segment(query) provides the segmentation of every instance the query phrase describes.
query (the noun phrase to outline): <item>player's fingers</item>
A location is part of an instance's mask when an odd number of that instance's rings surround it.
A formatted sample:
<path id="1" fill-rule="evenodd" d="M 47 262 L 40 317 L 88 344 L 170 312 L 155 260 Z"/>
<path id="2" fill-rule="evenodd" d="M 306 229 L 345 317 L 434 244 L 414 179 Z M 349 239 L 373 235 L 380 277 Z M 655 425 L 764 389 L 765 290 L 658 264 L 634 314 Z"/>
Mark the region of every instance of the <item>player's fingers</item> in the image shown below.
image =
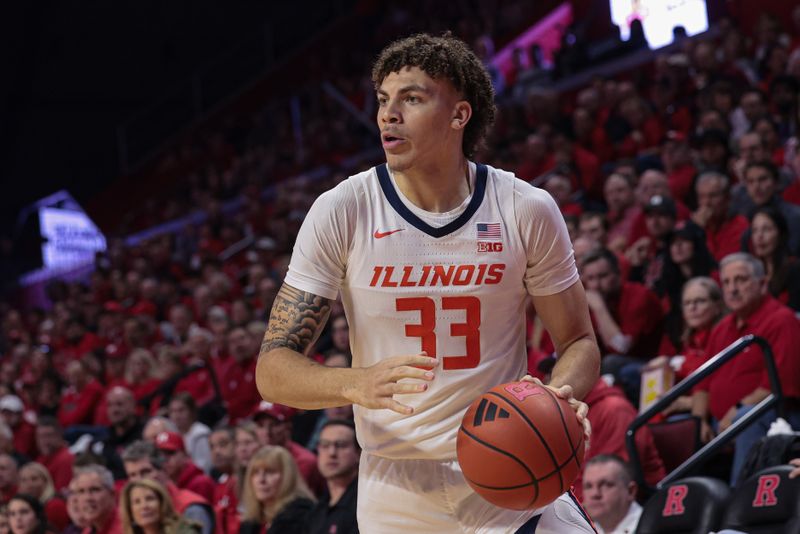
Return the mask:
<path id="1" fill-rule="evenodd" d="M 573 409 L 575 409 L 578 420 L 582 422 L 587 419 L 588 411 L 588 405 L 585 403 L 576 400 L 574 406 L 573 404 Z"/>
<path id="2" fill-rule="evenodd" d="M 435 377 L 435 373 L 431 370 L 410 366 L 402 366 L 393 368 L 390 373 L 390 379 L 392 382 L 396 382 L 400 380 L 409 378 L 430 381 Z"/>
<path id="3" fill-rule="evenodd" d="M 559 397 L 566 400 L 574 399 L 573 394 L 572 386 L 568 385 L 563 385 L 559 387 L 551 387 L 555 394 Z"/>
<path id="4" fill-rule="evenodd" d="M 536 378 L 528 374 L 527 374 L 521 378 L 520 381 L 523 381 L 536 383 L 541 385 L 541 382 Z"/>
<path id="5" fill-rule="evenodd" d="M 384 406 L 389 409 L 395 412 L 405 415 L 409 415 L 413 413 L 413 408 L 398 402 L 391 398 L 387 398 Z"/>
<path id="6" fill-rule="evenodd" d="M 427 383 L 395 383 L 391 385 L 391 390 L 393 394 L 407 394 L 420 393 L 425 391 L 429 388 Z"/>

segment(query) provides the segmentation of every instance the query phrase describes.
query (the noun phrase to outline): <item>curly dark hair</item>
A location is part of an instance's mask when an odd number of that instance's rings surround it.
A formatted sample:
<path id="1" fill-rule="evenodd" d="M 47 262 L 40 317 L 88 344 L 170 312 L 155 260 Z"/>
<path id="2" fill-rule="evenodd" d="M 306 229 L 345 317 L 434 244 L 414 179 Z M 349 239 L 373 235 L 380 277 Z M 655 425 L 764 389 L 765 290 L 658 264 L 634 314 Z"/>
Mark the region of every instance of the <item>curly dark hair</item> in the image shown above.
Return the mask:
<path id="1" fill-rule="evenodd" d="M 418 67 L 433 79 L 447 79 L 472 107 L 472 116 L 465 128 L 462 144 L 463 153 L 468 157 L 474 156 L 495 120 L 494 92 L 489 75 L 480 61 L 464 42 L 448 32 L 439 37 L 432 36 L 428 34 L 419 34 L 396 41 L 384 48 L 373 66 L 372 81 L 377 89 L 390 73 L 399 72 L 406 67 Z"/>

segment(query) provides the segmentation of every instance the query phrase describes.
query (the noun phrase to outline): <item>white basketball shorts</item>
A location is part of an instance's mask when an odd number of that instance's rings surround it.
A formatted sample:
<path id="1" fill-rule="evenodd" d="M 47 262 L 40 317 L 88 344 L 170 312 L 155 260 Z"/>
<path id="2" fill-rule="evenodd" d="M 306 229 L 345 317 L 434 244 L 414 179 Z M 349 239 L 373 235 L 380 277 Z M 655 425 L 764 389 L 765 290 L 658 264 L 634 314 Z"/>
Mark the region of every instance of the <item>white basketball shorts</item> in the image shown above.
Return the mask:
<path id="1" fill-rule="evenodd" d="M 357 511 L 359 530 L 365 534 L 450 534 L 476 533 L 485 534 L 517 533 L 522 534 L 597 534 L 592 523 L 573 495 L 569 491 L 546 507 L 536 510 L 520 511 L 504 509 L 490 504 L 474 492 L 466 482 L 457 461 L 419 460 L 391 460 L 362 452 L 360 464 Z"/>

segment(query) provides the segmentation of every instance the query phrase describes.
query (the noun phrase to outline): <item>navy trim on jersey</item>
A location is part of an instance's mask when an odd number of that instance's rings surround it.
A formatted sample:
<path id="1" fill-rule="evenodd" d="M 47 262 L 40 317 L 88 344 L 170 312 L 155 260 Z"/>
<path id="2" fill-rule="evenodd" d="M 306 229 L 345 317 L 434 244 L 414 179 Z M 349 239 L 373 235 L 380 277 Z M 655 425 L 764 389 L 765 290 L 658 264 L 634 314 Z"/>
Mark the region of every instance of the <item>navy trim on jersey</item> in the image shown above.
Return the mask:
<path id="1" fill-rule="evenodd" d="M 577 498 L 574 494 L 571 489 L 566 492 L 570 498 L 577 507 L 581 514 L 595 533 L 597 533 L 594 523 L 585 510 Z"/>
<path id="2" fill-rule="evenodd" d="M 391 181 L 386 164 L 375 166 L 381 188 L 386 198 L 397 213 L 411 225 L 431 236 L 437 238 L 446 236 L 462 227 L 473 216 L 480 206 L 485 194 L 488 170 L 484 164 L 476 164 L 476 180 L 474 193 L 465 211 L 454 220 L 441 227 L 434 227 L 428 224 L 416 215 L 403 203 Z"/>
<path id="3" fill-rule="evenodd" d="M 534 516 L 530 519 L 518 529 L 516 530 L 514 534 L 534 534 L 542 514 L 539 514 Z"/>

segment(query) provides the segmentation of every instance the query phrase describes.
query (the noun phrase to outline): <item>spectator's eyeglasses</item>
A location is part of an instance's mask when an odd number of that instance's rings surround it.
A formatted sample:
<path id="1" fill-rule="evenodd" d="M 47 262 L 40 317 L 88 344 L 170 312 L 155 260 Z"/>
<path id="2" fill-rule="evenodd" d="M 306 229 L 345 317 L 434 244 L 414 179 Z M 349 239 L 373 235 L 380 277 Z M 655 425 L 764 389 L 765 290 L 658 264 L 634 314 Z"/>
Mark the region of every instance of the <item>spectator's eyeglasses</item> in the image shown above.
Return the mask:
<path id="1" fill-rule="evenodd" d="M 342 440 L 331 441 L 325 440 L 320 440 L 317 445 L 318 450 L 322 450 L 327 449 L 332 447 L 337 450 L 345 449 L 349 447 L 353 446 L 352 441 Z"/>
<path id="2" fill-rule="evenodd" d="M 711 298 L 705 297 L 701 298 L 698 298 L 690 300 L 686 300 L 682 301 L 682 306 L 686 308 L 703 305 L 709 302 Z"/>

